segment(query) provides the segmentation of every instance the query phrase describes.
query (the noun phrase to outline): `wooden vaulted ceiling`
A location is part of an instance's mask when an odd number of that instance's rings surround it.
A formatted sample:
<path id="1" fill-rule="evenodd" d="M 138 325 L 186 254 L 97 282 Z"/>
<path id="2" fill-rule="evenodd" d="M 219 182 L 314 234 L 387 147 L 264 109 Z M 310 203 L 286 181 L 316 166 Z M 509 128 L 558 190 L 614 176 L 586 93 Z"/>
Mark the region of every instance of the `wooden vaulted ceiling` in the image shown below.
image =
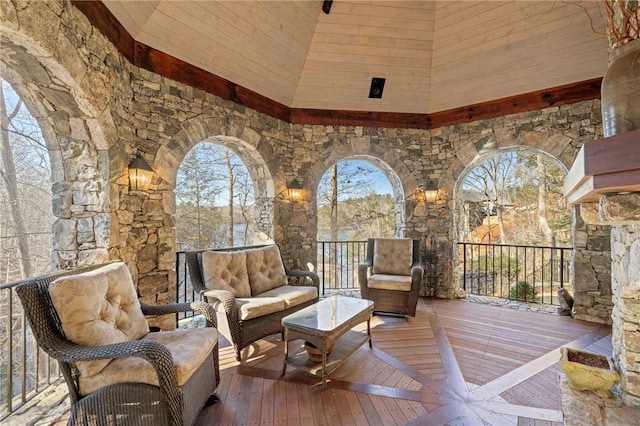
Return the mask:
<path id="1" fill-rule="evenodd" d="M 322 110 L 379 113 L 427 114 L 601 78 L 607 66 L 607 39 L 603 34 L 603 19 L 598 1 L 362 1 L 334 0 L 329 15 L 322 12 L 322 0 L 302 1 L 283 0 L 273 1 L 181 1 L 159 0 L 151 1 L 103 0 L 104 4 L 136 42 L 205 71 L 293 110 Z M 382 99 L 367 98 L 372 77 L 386 78 Z"/>

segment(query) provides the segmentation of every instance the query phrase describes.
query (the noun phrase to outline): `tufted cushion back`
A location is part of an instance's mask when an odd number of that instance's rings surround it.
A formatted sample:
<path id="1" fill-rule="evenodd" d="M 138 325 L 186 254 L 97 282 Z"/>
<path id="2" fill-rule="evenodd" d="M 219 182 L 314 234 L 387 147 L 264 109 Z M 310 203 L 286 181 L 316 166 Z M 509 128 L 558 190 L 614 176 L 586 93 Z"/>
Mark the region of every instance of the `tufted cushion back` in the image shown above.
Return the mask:
<path id="1" fill-rule="evenodd" d="M 80 274 L 58 278 L 48 287 L 51 299 L 61 321 L 64 333 L 69 340 L 81 345 L 96 346 L 139 339 L 148 333 L 148 325 L 142 312 L 129 270 L 123 262 L 115 262 L 98 269 Z M 111 360 L 77 362 L 78 368 L 82 374 L 90 376 L 99 373 Z"/>
<path id="2" fill-rule="evenodd" d="M 374 243 L 373 266 L 373 274 L 399 275 L 411 275 L 411 269 L 413 261 L 413 239 L 375 239 Z"/>
<path id="3" fill-rule="evenodd" d="M 247 269 L 252 295 L 256 296 L 264 292 L 287 284 L 287 278 L 279 249 L 276 244 L 255 249 L 250 249 L 246 251 L 247 259 Z"/>
<path id="4" fill-rule="evenodd" d="M 202 265 L 204 284 L 207 289 L 216 290 L 225 290 L 229 291 L 236 297 L 242 298 L 251 297 L 251 289 L 249 285 L 249 277 L 247 273 L 246 253 L 243 251 L 232 252 L 212 251 L 202 252 Z"/>

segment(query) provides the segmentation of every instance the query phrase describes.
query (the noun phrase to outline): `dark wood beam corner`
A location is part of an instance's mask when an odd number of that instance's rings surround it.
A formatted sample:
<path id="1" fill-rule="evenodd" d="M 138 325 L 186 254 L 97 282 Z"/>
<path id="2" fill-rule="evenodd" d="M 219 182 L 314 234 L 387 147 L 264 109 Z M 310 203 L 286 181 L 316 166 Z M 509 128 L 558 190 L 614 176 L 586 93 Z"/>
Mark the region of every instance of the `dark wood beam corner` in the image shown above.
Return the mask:
<path id="1" fill-rule="evenodd" d="M 332 110 L 293 108 L 291 111 L 291 124 L 316 124 L 346 126 L 387 127 L 396 128 L 406 128 L 429 129 L 431 120 L 428 114 L 362 111 Z"/>
<path id="2" fill-rule="evenodd" d="M 512 96 L 438 112 L 430 114 L 433 128 L 498 117 L 505 115 L 524 112 L 554 106 L 558 106 L 587 100 L 600 99 L 600 90 L 602 77 L 541 90 Z"/>

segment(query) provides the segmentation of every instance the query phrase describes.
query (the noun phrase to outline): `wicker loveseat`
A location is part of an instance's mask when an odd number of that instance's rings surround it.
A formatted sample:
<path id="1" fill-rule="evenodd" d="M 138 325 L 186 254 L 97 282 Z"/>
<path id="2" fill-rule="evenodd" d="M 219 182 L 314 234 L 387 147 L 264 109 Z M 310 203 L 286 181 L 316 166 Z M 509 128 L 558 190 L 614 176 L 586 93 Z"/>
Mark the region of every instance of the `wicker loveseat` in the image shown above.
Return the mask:
<path id="1" fill-rule="evenodd" d="M 207 303 L 200 302 L 150 306 L 139 302 L 129 270 L 122 261 L 63 271 L 25 280 L 15 287 L 38 344 L 53 358 L 57 360 L 69 390 L 71 405 L 69 424 L 112 425 L 190 425 L 194 423 L 202 407 L 217 400 L 213 393 L 220 381 L 215 313 Z M 207 327 L 154 332 L 150 332 L 144 315 L 166 315 L 184 311 L 194 311 L 206 317 Z"/>
<path id="2" fill-rule="evenodd" d="M 237 360 L 241 361 L 241 351 L 251 343 L 270 335 L 283 332 L 281 321 L 284 316 L 310 305 L 318 301 L 319 277 L 314 271 L 292 271 L 284 266 L 278 246 L 272 245 L 199 250 L 186 252 L 186 259 L 193 288 L 206 301 L 212 304 L 217 314 L 219 331 L 234 345 Z"/>
<path id="3" fill-rule="evenodd" d="M 416 309 L 423 273 L 423 269 L 420 263 L 419 248 L 419 241 L 415 240 L 399 238 L 372 238 L 367 241 L 367 253 L 365 262 L 359 265 L 358 273 L 362 299 L 374 300 L 374 312 L 387 313 L 406 316 L 415 316 Z"/>

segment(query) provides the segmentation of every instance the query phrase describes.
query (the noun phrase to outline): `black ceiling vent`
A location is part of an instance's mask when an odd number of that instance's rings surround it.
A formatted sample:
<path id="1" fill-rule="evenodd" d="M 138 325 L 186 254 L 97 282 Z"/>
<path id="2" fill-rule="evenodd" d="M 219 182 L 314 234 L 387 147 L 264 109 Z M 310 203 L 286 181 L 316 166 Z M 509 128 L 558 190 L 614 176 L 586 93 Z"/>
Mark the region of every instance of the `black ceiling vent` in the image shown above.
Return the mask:
<path id="1" fill-rule="evenodd" d="M 384 78 L 379 78 L 373 77 L 375 78 L 372 78 L 370 90 L 369 94 L 369 98 L 381 98 L 382 96 L 385 83 L 386 79 Z"/>
<path id="2" fill-rule="evenodd" d="M 333 0 L 324 0 L 322 7 L 322 9 L 325 14 L 329 14 L 332 4 Z"/>

